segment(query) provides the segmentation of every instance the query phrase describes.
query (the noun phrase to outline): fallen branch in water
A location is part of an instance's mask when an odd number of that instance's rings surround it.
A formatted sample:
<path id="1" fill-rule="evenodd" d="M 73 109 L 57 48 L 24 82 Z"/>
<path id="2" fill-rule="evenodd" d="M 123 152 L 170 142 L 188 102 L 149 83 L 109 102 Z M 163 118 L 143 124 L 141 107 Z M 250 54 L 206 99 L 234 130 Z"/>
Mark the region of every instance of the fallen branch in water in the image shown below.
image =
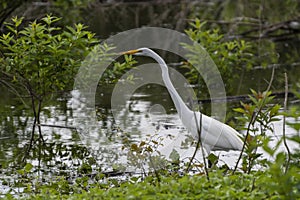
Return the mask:
<path id="1" fill-rule="evenodd" d="M 37 124 L 37 126 L 54 127 L 52 128 L 63 128 L 77 130 L 77 128 L 76 127 L 66 126 L 58 125 L 44 124 Z"/>
<path id="2" fill-rule="evenodd" d="M 249 101 L 251 100 L 248 94 L 244 95 L 240 95 L 230 96 L 226 96 L 226 98 L 216 98 L 204 99 L 198 100 L 198 103 L 203 103 L 220 102 L 227 102 L 244 101 Z M 285 98 L 285 92 L 274 92 L 270 95 L 275 96 L 275 98 Z M 288 97 L 293 98 L 294 96 L 295 95 L 291 92 L 289 92 L 287 93 Z"/>

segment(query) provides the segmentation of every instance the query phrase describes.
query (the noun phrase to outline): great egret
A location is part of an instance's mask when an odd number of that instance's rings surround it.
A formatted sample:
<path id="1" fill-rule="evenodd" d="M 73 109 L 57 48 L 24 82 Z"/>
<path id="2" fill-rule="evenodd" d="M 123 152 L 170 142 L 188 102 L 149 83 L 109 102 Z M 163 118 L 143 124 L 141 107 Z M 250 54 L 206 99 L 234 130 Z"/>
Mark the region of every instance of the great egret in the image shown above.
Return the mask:
<path id="1" fill-rule="evenodd" d="M 183 124 L 191 133 L 193 137 L 197 140 L 199 136 L 198 131 L 199 127 L 201 127 L 201 142 L 208 155 L 211 150 L 242 150 L 243 144 L 242 140 L 238 136 L 239 134 L 236 130 L 229 126 L 223 123 L 201 113 L 190 110 L 186 105 L 174 87 L 170 79 L 168 72 L 168 68 L 164 60 L 155 52 L 148 48 L 139 48 L 139 49 L 127 51 L 122 53 L 124 55 L 136 55 L 147 56 L 153 58 L 160 66 L 162 71 L 162 75 L 163 81 L 167 89 L 171 96 L 181 120 Z M 200 118 L 201 120 L 201 126 L 200 124 Z"/>

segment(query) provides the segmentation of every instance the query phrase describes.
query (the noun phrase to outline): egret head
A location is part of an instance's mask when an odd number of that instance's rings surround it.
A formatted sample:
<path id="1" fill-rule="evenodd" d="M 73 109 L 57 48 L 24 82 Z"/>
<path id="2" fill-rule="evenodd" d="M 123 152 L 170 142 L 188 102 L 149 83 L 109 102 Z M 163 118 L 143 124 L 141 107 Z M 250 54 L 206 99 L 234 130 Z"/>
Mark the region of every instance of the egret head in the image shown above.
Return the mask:
<path id="1" fill-rule="evenodd" d="M 131 50 L 124 52 L 120 53 L 123 55 L 135 55 L 146 56 L 150 56 L 151 58 L 151 54 L 152 56 L 154 52 L 150 49 L 148 48 L 142 47 L 144 48 L 134 49 L 136 50 Z"/>

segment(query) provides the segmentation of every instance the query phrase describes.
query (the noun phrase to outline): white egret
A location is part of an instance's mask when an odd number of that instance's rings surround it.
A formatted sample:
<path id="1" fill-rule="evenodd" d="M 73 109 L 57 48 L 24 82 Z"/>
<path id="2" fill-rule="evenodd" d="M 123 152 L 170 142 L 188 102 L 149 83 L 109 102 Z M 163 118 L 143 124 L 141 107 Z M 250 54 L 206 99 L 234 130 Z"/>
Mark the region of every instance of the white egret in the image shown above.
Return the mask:
<path id="1" fill-rule="evenodd" d="M 239 138 L 239 134 L 236 130 L 229 126 L 223 123 L 201 113 L 190 110 L 186 105 L 174 87 L 170 79 L 168 72 L 168 68 L 164 60 L 155 52 L 148 48 L 139 48 L 139 49 L 127 51 L 122 53 L 124 55 L 126 54 L 147 56 L 153 58 L 160 66 L 162 71 L 162 75 L 163 81 L 167 89 L 171 96 L 181 120 L 183 124 L 191 133 L 194 138 L 198 141 L 198 131 L 200 126 L 201 128 L 201 142 L 208 155 L 211 150 L 242 150 L 243 144 L 242 140 Z M 201 126 L 200 124 L 200 118 L 201 120 Z"/>

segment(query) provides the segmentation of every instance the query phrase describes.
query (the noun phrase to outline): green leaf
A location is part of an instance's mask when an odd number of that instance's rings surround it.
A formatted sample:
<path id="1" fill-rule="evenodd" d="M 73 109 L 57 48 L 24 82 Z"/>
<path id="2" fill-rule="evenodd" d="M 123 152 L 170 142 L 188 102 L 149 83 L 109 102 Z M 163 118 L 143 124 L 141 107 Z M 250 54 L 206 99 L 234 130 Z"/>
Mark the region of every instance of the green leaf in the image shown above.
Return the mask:
<path id="1" fill-rule="evenodd" d="M 269 147 L 270 138 L 265 138 L 263 141 L 263 146 L 262 146 L 264 151 L 266 151 L 269 155 L 273 156 L 275 152 L 274 150 Z"/>
<path id="2" fill-rule="evenodd" d="M 277 115 L 279 110 L 281 107 L 279 104 L 275 104 L 277 105 L 273 106 L 270 112 L 271 117 L 272 116 L 276 116 Z"/>
<path id="3" fill-rule="evenodd" d="M 241 108 L 235 108 L 232 110 L 236 112 L 243 113 L 244 115 L 245 111 L 245 110 Z"/>
<path id="4" fill-rule="evenodd" d="M 24 18 L 24 17 L 19 18 L 16 16 L 17 17 L 13 17 L 12 20 L 15 24 L 15 27 L 19 27 L 22 22 Z"/>
<path id="5" fill-rule="evenodd" d="M 30 163 L 26 163 L 26 165 L 24 167 L 25 172 L 28 172 L 26 173 L 30 172 L 33 167 L 34 166 Z"/>
<path id="6" fill-rule="evenodd" d="M 178 152 L 174 149 L 173 149 L 170 155 L 169 156 L 169 157 L 172 161 L 174 163 L 178 163 L 180 159 L 180 156 Z"/>
<path id="7" fill-rule="evenodd" d="M 258 102 L 256 98 L 251 95 L 248 95 L 251 101 L 256 105 L 258 105 Z"/>
<path id="8" fill-rule="evenodd" d="M 297 131 L 300 131 L 300 121 L 299 123 L 287 122 L 286 123 L 287 125 L 291 127 Z"/>
<path id="9" fill-rule="evenodd" d="M 300 136 L 296 135 L 294 136 L 288 138 L 288 139 L 295 142 L 300 144 Z"/>
<path id="10" fill-rule="evenodd" d="M 207 157 L 210 162 L 214 164 L 216 164 L 218 162 L 219 158 L 219 157 L 212 153 L 211 154 L 210 153 L 208 157 Z"/>

